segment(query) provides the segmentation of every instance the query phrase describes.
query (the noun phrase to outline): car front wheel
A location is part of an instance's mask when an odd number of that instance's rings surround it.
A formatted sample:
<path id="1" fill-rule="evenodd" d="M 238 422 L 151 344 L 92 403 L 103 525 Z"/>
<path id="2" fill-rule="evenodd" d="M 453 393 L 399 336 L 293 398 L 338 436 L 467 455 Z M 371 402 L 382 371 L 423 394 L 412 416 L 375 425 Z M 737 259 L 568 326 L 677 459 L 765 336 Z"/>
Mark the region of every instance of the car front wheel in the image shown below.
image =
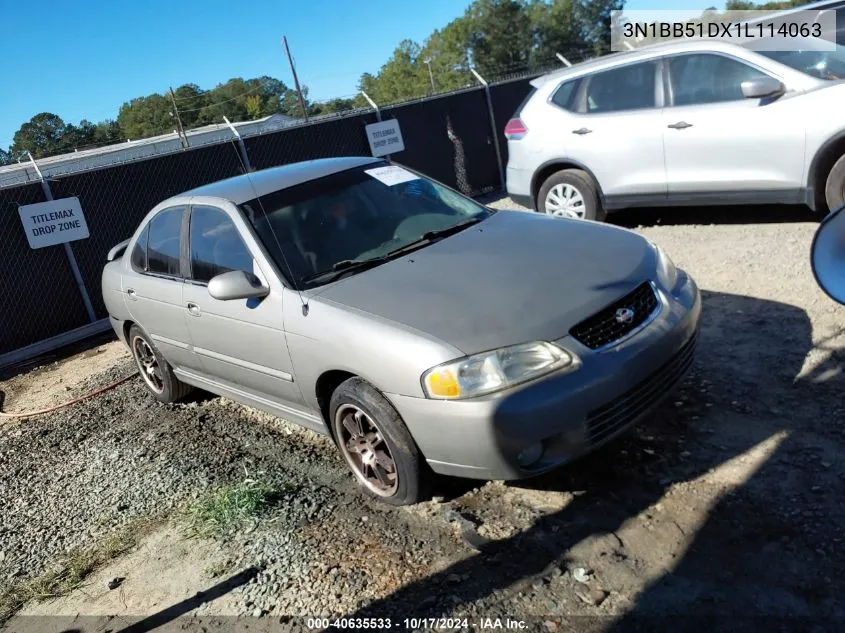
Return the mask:
<path id="1" fill-rule="evenodd" d="M 366 494 L 391 505 L 403 505 L 415 503 L 423 499 L 427 494 L 430 472 L 424 459 L 396 410 L 375 388 L 361 378 L 353 377 L 342 383 L 333 393 L 330 404 L 333 435 L 341 454 Z"/>
<path id="2" fill-rule="evenodd" d="M 834 211 L 845 204 L 845 154 L 836 161 L 828 175 L 825 188 L 825 201 L 829 210 Z"/>
<path id="3" fill-rule="evenodd" d="M 544 181 L 538 193 L 537 200 L 538 211 L 557 217 L 603 221 L 607 215 L 601 207 L 595 183 L 587 172 L 577 169 L 564 169 L 553 174 Z"/>

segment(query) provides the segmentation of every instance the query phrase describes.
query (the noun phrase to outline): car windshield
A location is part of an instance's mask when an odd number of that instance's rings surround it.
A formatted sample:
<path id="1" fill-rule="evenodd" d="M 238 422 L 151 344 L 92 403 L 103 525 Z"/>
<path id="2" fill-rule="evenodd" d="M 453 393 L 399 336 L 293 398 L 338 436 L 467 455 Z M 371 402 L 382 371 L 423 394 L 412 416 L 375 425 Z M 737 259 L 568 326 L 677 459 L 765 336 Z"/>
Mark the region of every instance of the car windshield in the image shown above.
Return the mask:
<path id="1" fill-rule="evenodd" d="M 446 187 L 401 167 L 381 162 L 374 162 L 271 193 L 241 205 L 241 209 L 253 226 L 260 240 L 277 265 L 299 290 L 327 283 L 342 275 L 352 274 L 384 262 L 415 247 L 421 247 L 489 216 L 493 211 Z"/>
<path id="2" fill-rule="evenodd" d="M 806 39 L 801 43 L 800 50 L 778 51 L 768 50 L 764 40 L 759 44 L 748 46 L 760 54 L 813 77 L 826 80 L 836 80 L 845 79 L 845 46 L 837 44 L 835 50 L 823 50 L 819 43 L 810 39 Z"/>

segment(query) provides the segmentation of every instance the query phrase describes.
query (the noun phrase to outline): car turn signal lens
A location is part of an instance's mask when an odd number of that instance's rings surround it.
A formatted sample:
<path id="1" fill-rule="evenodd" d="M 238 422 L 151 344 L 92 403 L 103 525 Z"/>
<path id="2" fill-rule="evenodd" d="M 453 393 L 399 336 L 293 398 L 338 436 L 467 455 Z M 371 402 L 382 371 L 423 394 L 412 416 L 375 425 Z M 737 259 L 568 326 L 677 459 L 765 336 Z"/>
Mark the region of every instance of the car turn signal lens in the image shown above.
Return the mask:
<path id="1" fill-rule="evenodd" d="M 450 369 L 445 369 L 438 372 L 431 373 L 427 376 L 428 388 L 429 392 L 433 397 L 446 398 L 457 398 L 460 394 L 460 388 L 457 381 Z"/>

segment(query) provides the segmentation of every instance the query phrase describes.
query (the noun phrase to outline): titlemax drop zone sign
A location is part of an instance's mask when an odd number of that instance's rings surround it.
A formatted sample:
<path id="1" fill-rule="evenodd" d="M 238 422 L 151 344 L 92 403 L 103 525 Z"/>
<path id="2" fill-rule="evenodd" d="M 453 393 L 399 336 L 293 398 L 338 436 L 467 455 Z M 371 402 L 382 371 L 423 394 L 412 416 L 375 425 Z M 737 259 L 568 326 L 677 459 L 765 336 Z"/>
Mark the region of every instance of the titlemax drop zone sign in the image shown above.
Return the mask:
<path id="1" fill-rule="evenodd" d="M 88 227 L 82 211 L 80 203 L 77 197 L 72 197 L 35 204 L 20 206 L 19 211 L 22 224 L 28 240 L 30 248 L 36 249 L 82 239 L 89 238 Z"/>

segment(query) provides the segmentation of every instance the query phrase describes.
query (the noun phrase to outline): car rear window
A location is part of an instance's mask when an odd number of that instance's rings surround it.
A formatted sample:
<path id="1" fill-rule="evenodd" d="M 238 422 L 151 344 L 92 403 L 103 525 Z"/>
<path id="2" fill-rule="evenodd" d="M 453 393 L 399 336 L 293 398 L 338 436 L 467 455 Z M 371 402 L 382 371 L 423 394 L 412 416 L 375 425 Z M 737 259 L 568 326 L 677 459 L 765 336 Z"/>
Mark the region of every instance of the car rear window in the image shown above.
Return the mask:
<path id="1" fill-rule="evenodd" d="M 575 103 L 576 97 L 580 83 L 580 79 L 565 81 L 557 88 L 552 97 L 552 102 L 562 108 L 567 110 L 574 111 L 576 107 Z"/>

